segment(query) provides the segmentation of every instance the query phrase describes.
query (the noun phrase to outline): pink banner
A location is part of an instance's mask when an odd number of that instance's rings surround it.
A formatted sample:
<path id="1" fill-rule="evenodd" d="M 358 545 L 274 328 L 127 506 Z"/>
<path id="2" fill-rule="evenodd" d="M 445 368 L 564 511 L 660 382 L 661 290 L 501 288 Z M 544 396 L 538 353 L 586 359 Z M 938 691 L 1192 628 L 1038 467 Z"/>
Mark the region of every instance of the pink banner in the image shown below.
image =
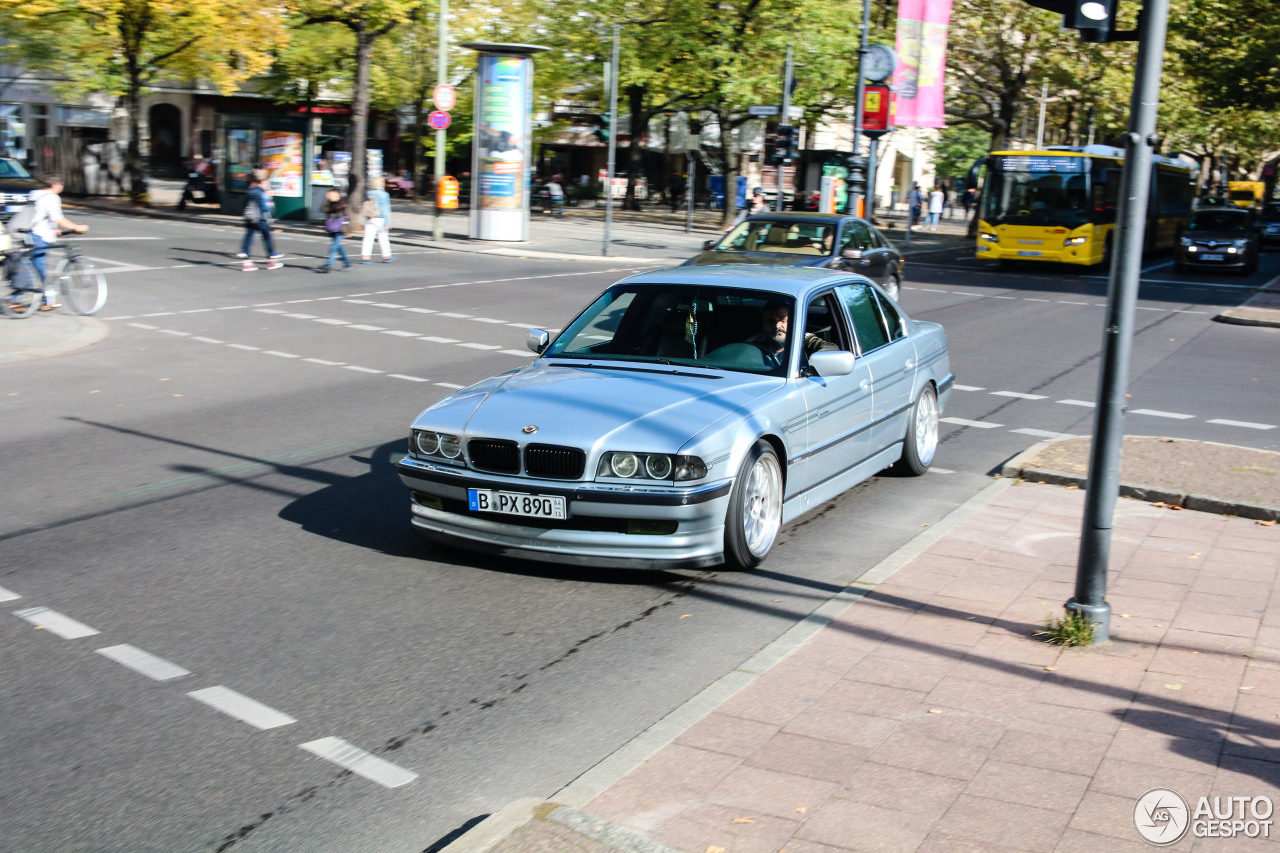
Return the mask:
<path id="1" fill-rule="evenodd" d="M 899 11 L 896 46 L 898 66 L 894 76 L 894 84 L 897 91 L 892 122 L 895 126 L 944 127 L 944 89 L 947 36 L 953 0 L 899 0 Z"/>

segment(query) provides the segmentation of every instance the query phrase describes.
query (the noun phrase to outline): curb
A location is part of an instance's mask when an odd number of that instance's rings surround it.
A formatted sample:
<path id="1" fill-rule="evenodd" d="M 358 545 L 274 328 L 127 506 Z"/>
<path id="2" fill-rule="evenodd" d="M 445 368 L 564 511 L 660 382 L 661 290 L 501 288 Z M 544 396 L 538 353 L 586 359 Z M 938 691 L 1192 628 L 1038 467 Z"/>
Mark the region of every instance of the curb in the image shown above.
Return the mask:
<path id="1" fill-rule="evenodd" d="M 544 802 L 527 798 L 511 802 L 444 848 L 439 853 L 487 853 L 535 816 L 533 803 L 553 810 L 545 813 L 554 817 L 564 807 L 588 820 L 651 844 L 656 843 L 585 813 L 576 812 L 772 668 L 860 601 L 880 584 L 1014 484 L 1012 479 L 995 479 L 941 519 L 876 564 L 734 670 L 726 673 L 554 794 L 553 799 Z M 635 849 L 634 853 L 658 853 L 667 849 L 660 846 Z M 633 848 L 618 847 L 622 853 L 632 853 Z"/>
<path id="2" fill-rule="evenodd" d="M 0 368 L 9 363 L 15 363 L 38 358 L 46 358 L 61 355 L 97 343 L 106 337 L 109 331 L 108 325 L 92 317 L 76 316 L 75 320 L 77 328 L 70 336 L 54 344 L 27 348 L 17 352 L 0 351 Z M 40 322 L 39 318 L 31 318 L 27 322 Z"/>
<path id="3" fill-rule="evenodd" d="M 1266 521 L 1280 521 L 1280 507 L 1243 502 L 1220 497 L 1160 488 L 1122 481 L 1119 485 L 1119 496 L 1151 503 L 1160 502 L 1185 509 Z M 1036 467 L 1029 464 L 1045 450 L 1058 443 L 1075 440 L 1080 437 L 1051 439 L 1040 442 L 1006 462 L 1000 472 L 1001 477 L 1062 486 L 1073 485 L 1087 490 L 1087 475 Z M 1199 442 L 1205 444 L 1217 444 L 1213 442 Z"/>

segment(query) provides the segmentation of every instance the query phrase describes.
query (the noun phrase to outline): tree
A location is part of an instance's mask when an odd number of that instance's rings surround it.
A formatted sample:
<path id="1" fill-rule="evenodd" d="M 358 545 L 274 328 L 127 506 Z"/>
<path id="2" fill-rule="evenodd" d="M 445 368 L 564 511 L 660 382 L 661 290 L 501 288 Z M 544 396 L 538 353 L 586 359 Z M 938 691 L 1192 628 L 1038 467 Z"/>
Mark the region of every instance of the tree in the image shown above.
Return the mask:
<path id="1" fill-rule="evenodd" d="M 1193 79 L 1205 101 L 1223 107 L 1271 110 L 1280 108 L 1280 20 L 1273 0 L 1183 0 L 1170 19 L 1171 47 L 1186 68 L 1194 69 Z"/>
<path id="2" fill-rule="evenodd" d="M 140 166 L 139 119 L 141 97 L 150 85 L 165 78 L 210 80 L 223 94 L 230 94 L 241 81 L 267 70 L 271 50 L 288 40 L 278 9 L 250 0 L 220 0 L 214 3 L 197 0 L 0 0 L 0 23 L 7 34 L 18 33 L 21 40 L 41 47 L 25 56 L 29 65 L 61 75 L 57 88 L 70 96 L 102 91 L 124 100 L 130 118 L 126 162 L 133 200 L 144 199 L 145 183 Z M 56 44 L 56 52 L 44 49 Z"/>
<path id="3" fill-rule="evenodd" d="M 989 135 L 982 129 L 972 125 L 957 125 L 942 129 L 935 141 L 925 144 L 931 151 L 935 172 L 939 178 L 953 178 L 966 176 L 973 163 L 988 153 L 990 141 Z"/>

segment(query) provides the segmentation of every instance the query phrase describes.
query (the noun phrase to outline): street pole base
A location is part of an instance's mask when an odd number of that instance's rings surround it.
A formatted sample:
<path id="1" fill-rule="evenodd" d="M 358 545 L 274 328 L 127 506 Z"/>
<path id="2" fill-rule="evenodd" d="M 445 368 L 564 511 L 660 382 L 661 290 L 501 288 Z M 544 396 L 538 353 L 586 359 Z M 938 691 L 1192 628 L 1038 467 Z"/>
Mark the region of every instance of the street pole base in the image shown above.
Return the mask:
<path id="1" fill-rule="evenodd" d="M 1099 645 L 1110 641 L 1110 624 L 1111 608 L 1109 604 L 1105 602 L 1095 605 L 1082 604 L 1074 598 L 1067 600 L 1064 606 L 1069 611 L 1075 611 L 1088 617 L 1095 627 L 1094 639 L 1091 645 Z"/>

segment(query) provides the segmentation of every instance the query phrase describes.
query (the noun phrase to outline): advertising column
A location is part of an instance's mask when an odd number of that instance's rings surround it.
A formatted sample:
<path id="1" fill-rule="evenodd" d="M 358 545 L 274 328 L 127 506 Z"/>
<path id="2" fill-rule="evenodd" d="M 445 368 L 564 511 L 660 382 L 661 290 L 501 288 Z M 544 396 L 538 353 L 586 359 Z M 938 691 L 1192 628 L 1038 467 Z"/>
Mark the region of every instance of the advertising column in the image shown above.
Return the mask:
<path id="1" fill-rule="evenodd" d="M 502 241 L 525 241 L 528 237 L 530 183 L 532 160 L 531 130 L 533 62 L 530 55 L 547 49 L 531 45 L 472 43 L 463 46 L 478 51 L 476 81 L 470 236 L 474 239 Z"/>

